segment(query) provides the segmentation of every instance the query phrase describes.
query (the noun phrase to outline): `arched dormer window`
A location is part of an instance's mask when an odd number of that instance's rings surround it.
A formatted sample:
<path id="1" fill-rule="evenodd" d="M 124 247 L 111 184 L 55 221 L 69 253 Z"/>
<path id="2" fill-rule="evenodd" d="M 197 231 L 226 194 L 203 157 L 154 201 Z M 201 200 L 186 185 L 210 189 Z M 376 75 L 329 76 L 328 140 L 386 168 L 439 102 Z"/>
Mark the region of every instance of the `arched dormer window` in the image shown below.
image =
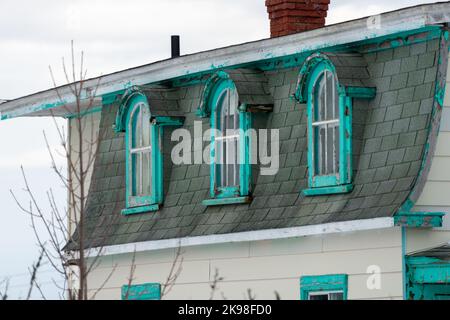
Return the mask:
<path id="1" fill-rule="evenodd" d="M 234 81 L 225 72 L 218 72 L 207 83 L 204 94 L 205 109 L 201 115 L 205 116 L 210 115 L 211 137 L 210 166 L 210 198 L 202 203 L 207 206 L 229 204 L 244 203 L 249 201 L 251 168 L 250 163 L 250 147 L 251 139 L 247 131 L 251 126 L 251 113 L 246 110 L 245 106 L 240 103 L 238 91 Z"/>
<path id="2" fill-rule="evenodd" d="M 306 103 L 308 120 L 308 182 L 309 188 L 302 191 L 304 195 L 309 196 L 329 194 L 346 193 L 353 190 L 352 177 L 353 172 L 352 163 L 353 152 L 352 147 L 352 120 L 353 98 L 371 99 L 375 96 L 376 90 L 371 88 L 351 86 L 340 83 L 339 76 L 334 64 L 327 56 L 317 52 L 308 58 L 301 69 L 295 97 L 300 103 Z"/>
<path id="3" fill-rule="evenodd" d="M 139 199 L 151 197 L 152 193 L 151 173 L 152 165 L 152 149 L 151 138 L 152 134 L 150 126 L 150 112 L 148 104 L 142 98 L 134 100 L 130 110 L 127 130 L 128 134 L 127 141 L 129 171 L 133 173 L 129 177 L 130 190 L 128 195 L 130 202 L 139 202 Z"/>
<path id="4" fill-rule="evenodd" d="M 351 100 L 345 96 L 345 90 L 341 88 L 334 70 L 328 63 L 321 63 L 316 66 L 311 75 L 308 87 L 308 102 L 307 106 L 308 110 L 309 148 L 308 158 L 310 175 L 310 185 L 316 188 L 321 187 L 329 187 L 351 183 L 351 172 L 346 169 L 351 158 L 351 138 L 346 139 L 346 135 L 351 129 Z"/>
<path id="5" fill-rule="evenodd" d="M 184 117 L 180 117 L 154 114 L 152 112 L 151 105 L 148 100 L 146 94 L 137 87 L 132 87 L 124 93 L 120 106 L 117 112 L 114 127 L 116 133 L 125 132 L 126 164 L 126 195 L 125 200 L 126 208 L 122 210 L 122 215 L 129 215 L 154 211 L 158 211 L 163 202 L 163 177 L 164 169 L 162 157 L 163 143 L 162 139 L 163 135 L 164 127 L 178 127 L 184 125 Z M 151 89 L 147 88 L 145 92 L 148 92 L 151 97 Z M 162 89 L 157 88 L 157 92 L 160 93 Z"/>
<path id="6" fill-rule="evenodd" d="M 126 161 L 126 207 L 121 213 L 126 215 L 154 211 L 158 210 L 161 203 L 162 205 L 162 170 L 163 172 L 161 137 L 162 129 L 157 123 L 152 115 L 149 103 L 146 96 L 142 93 L 137 91 L 126 95 L 117 116 L 116 123 L 116 131 L 125 131 Z"/>

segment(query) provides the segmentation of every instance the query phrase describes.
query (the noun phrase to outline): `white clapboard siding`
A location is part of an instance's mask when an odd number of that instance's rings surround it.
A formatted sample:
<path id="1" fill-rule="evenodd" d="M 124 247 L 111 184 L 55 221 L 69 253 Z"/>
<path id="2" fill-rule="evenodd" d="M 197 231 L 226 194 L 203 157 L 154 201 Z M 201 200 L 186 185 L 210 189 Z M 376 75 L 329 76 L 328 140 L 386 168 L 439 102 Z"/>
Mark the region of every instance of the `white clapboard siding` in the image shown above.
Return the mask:
<path id="1" fill-rule="evenodd" d="M 217 270 L 219 276 L 223 278 L 215 295 L 215 299 L 244 299 L 249 288 L 255 295 L 257 299 L 275 299 L 274 291 L 277 291 L 282 299 L 299 299 L 300 277 L 304 275 L 349 274 L 349 298 L 354 299 L 396 299 L 402 296 L 402 263 L 401 232 L 399 228 L 386 229 L 277 240 L 199 246 L 182 249 L 182 270 L 172 290 L 166 299 L 209 299 L 211 292 L 210 286 L 213 281 Z M 93 295 L 99 287 L 104 287 L 95 297 L 99 299 L 119 299 L 122 285 L 127 284 L 130 276 L 132 253 L 128 253 L 114 256 L 90 274 L 89 287 Z M 174 249 L 137 253 L 133 284 L 139 284 L 156 282 L 164 284 L 173 263 Z M 382 288 L 378 290 L 368 290 L 366 283 L 369 276 L 367 267 L 378 266 L 381 272 Z M 105 284 L 103 284 L 112 271 L 112 266 L 116 266 L 112 278 Z"/>

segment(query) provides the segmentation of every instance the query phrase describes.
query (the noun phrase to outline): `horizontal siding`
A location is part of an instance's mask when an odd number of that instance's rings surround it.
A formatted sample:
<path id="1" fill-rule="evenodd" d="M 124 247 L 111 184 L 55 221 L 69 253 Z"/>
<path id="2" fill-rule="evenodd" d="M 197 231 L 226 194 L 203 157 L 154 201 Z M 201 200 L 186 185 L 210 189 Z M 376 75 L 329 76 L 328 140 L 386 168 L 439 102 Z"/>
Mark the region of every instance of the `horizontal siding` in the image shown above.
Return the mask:
<path id="1" fill-rule="evenodd" d="M 214 279 L 215 271 L 223 278 L 215 295 L 215 299 L 246 299 L 249 288 L 257 299 L 275 299 L 275 291 L 284 299 L 299 299 L 299 280 L 302 275 L 349 274 L 349 299 L 374 299 L 378 298 L 393 299 L 402 296 L 402 283 L 401 234 L 399 228 L 383 230 L 378 230 L 280 240 L 222 244 L 201 246 L 182 249 L 182 270 L 172 290 L 165 299 L 209 299 L 211 294 L 210 286 Z M 89 287 L 92 295 L 99 288 L 104 288 L 96 295 L 97 299 L 119 299 L 121 286 L 128 283 L 130 275 L 132 254 L 123 254 L 111 257 L 90 275 Z M 161 250 L 136 254 L 136 267 L 133 283 L 138 284 L 152 282 L 165 283 L 170 269 L 173 264 L 174 250 Z M 372 265 L 380 266 L 382 286 L 381 290 L 368 290 L 366 284 L 368 277 L 367 268 Z M 105 285 L 104 283 L 113 270 L 115 265 L 112 278 Z"/>
<path id="2" fill-rule="evenodd" d="M 427 180 L 422 193 L 416 204 L 415 211 L 436 212 L 443 212 L 447 213 L 444 219 L 442 228 L 426 229 L 407 229 L 406 250 L 407 254 L 423 251 L 441 245 L 450 241 L 450 139 L 450 77 L 450 64 L 449 62 L 447 73 L 447 87 L 444 100 L 444 106 L 442 113 L 439 136 L 438 137 L 435 153 Z"/>
<path id="3" fill-rule="evenodd" d="M 408 229 L 407 234 L 407 244 L 406 253 L 408 254 L 418 252 L 442 245 L 450 241 L 450 232 L 446 229 Z"/>

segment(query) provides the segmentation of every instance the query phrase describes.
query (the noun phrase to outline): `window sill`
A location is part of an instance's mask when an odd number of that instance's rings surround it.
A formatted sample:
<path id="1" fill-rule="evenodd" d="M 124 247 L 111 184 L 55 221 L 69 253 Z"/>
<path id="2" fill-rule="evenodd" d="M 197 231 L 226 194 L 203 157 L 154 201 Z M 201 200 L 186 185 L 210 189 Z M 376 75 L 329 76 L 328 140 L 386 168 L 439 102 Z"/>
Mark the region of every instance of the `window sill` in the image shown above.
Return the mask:
<path id="1" fill-rule="evenodd" d="M 352 184 L 348 184 L 344 185 L 329 187 L 313 188 L 302 190 L 302 194 L 307 197 L 312 196 L 328 195 L 337 194 L 344 194 L 353 191 L 354 185 Z"/>
<path id="2" fill-rule="evenodd" d="M 216 206 L 223 205 L 242 204 L 247 204 L 251 202 L 251 197 L 245 196 L 247 197 L 224 198 L 220 199 L 211 199 L 205 200 L 201 203 L 205 206 Z"/>
<path id="3" fill-rule="evenodd" d="M 123 209 L 121 212 L 122 215 L 130 215 L 144 213 L 157 211 L 160 209 L 160 205 L 159 204 L 155 204 L 153 205 L 148 205 L 140 207 L 138 207 Z"/>

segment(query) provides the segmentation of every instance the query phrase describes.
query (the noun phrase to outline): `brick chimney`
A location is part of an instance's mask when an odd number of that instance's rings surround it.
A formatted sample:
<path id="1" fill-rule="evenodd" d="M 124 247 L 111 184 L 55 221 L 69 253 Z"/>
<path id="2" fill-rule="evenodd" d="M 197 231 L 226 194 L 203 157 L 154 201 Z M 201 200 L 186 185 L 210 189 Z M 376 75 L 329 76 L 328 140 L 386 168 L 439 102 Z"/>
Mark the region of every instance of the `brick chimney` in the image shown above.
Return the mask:
<path id="1" fill-rule="evenodd" d="M 326 18 L 330 0 L 267 0 L 265 1 L 270 20 L 271 37 L 277 37 L 296 33 L 316 29 L 325 26 L 325 18 Z"/>

